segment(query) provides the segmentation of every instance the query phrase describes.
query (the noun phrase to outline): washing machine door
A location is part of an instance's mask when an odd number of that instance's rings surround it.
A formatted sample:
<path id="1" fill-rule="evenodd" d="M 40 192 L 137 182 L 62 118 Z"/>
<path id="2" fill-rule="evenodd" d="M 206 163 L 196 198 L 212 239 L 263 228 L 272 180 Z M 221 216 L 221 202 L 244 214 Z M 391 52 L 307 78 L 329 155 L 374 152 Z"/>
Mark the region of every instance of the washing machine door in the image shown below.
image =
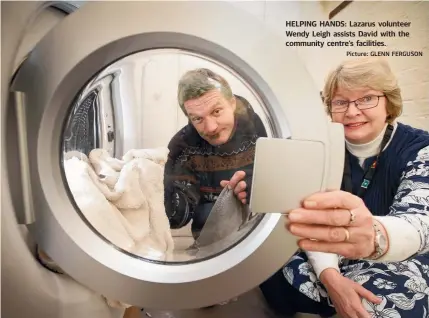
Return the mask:
<path id="1" fill-rule="evenodd" d="M 297 249 L 296 239 L 285 230 L 281 212 L 250 214 L 238 230 L 220 240 L 202 246 L 194 245 L 189 226 L 171 230 L 165 226 L 167 220 L 162 206 L 163 194 L 156 191 L 162 182 L 159 172 L 166 168 L 165 147 L 180 128 L 197 119 L 184 116 L 177 100 L 177 81 L 187 70 L 205 68 L 223 76 L 231 85 L 236 101 L 248 106 L 264 127 L 260 136 L 287 138 L 305 143 L 312 142 L 319 144 L 306 160 L 292 152 L 288 158 L 295 165 L 293 170 L 314 181 L 303 186 L 308 193 L 338 187 L 341 175 L 331 152 L 333 136 L 318 91 L 298 58 L 284 47 L 282 38 L 269 32 L 256 19 L 226 2 L 143 2 L 89 2 L 63 20 L 41 40 L 24 62 L 15 77 L 12 87 L 19 127 L 21 173 L 24 183 L 21 200 L 23 210 L 18 216 L 29 228 L 40 246 L 60 268 L 79 282 L 109 298 L 148 308 L 175 309 L 204 307 L 236 296 L 255 287 L 284 265 Z M 195 169 L 222 170 L 209 155 L 221 148 L 215 145 L 202 155 L 210 164 L 199 164 L 198 159 L 188 160 Z M 127 168 L 145 175 L 138 180 L 124 172 Z M 161 243 L 161 249 L 147 247 L 148 241 Z M 309 175 L 308 162 L 317 168 L 318 173 Z M 296 180 L 291 178 L 281 181 L 293 188 Z M 255 146 L 253 139 L 242 147 Z M 227 213 L 223 219 L 229 221 L 233 218 Z M 206 195 L 207 202 L 216 199 Z M 126 165 L 135 159 L 136 165 Z"/>

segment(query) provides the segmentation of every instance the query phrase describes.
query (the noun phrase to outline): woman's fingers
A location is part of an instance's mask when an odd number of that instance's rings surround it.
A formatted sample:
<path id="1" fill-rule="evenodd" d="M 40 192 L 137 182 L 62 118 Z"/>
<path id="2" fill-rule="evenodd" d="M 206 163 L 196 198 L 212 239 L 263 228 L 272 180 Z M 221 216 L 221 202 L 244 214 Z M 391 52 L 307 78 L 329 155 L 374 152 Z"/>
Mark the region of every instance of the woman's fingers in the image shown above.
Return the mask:
<path id="1" fill-rule="evenodd" d="M 368 301 L 375 304 L 380 304 L 382 300 L 380 297 L 378 297 L 373 293 L 361 285 L 357 283 L 355 289 L 358 294 L 363 298 L 364 298 Z"/>
<path id="2" fill-rule="evenodd" d="M 355 296 L 351 305 L 351 307 L 348 314 L 350 315 L 345 317 L 367 318 L 371 318 L 371 316 L 362 304 L 361 300 L 359 296 L 355 294 Z"/>
<path id="3" fill-rule="evenodd" d="M 350 227 L 348 228 L 343 227 L 327 226 L 315 226 L 303 224 L 288 224 L 287 227 L 289 231 L 294 235 L 304 238 L 309 238 L 321 241 L 338 243 L 341 242 L 352 241 L 360 236 L 359 229 Z"/>
<path id="4" fill-rule="evenodd" d="M 287 215 L 288 220 L 293 223 L 314 224 L 324 225 L 339 226 L 356 226 L 362 223 L 365 218 L 360 215 L 358 211 L 353 211 L 353 217 L 355 221 L 351 222 L 352 218 L 352 212 L 348 210 L 344 209 L 337 209 L 315 210 L 310 210 L 301 208 L 290 211 Z"/>
<path id="5" fill-rule="evenodd" d="M 357 293 L 360 297 L 365 299 L 369 302 L 376 304 L 380 304 L 382 300 L 370 291 L 365 288 L 361 285 L 355 282 L 354 287 L 354 288 Z M 366 318 L 370 318 L 371 316 L 366 309 L 362 302 L 361 301 L 359 305 L 356 309 L 357 313 L 358 313 L 359 317 Z"/>
<path id="6" fill-rule="evenodd" d="M 299 242 L 299 246 L 304 250 L 338 254 L 348 258 L 357 259 L 366 257 L 374 252 L 374 242 L 373 217 L 371 213 L 360 198 L 348 193 L 341 191 L 333 191 L 329 192 L 317 193 L 308 197 L 303 204 L 304 208 L 294 209 L 287 214 L 287 228 L 294 235 L 302 238 Z"/>
<path id="7" fill-rule="evenodd" d="M 355 309 L 357 314 L 357 317 L 360 318 L 371 318 L 371 316 L 365 309 L 361 304 L 359 307 Z"/>
<path id="8" fill-rule="evenodd" d="M 320 192 L 316 193 L 309 196 L 303 201 L 303 206 L 308 209 L 333 209 L 338 208 L 349 209 L 356 209 L 360 207 L 363 203 L 362 199 L 350 193 L 344 191 L 340 191 L 336 190 L 338 191 Z"/>

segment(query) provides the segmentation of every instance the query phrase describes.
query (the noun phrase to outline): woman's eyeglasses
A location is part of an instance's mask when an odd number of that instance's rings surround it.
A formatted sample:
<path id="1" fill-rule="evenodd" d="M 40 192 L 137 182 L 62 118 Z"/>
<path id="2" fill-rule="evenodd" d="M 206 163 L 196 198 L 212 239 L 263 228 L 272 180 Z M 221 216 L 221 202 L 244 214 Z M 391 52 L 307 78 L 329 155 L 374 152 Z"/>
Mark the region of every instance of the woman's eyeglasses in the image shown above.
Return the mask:
<path id="1" fill-rule="evenodd" d="M 379 101 L 380 97 L 384 97 L 386 95 L 369 95 L 362 97 L 353 101 L 341 100 L 336 99 L 331 102 L 331 112 L 334 113 L 343 113 L 347 111 L 350 105 L 350 103 L 354 103 L 357 108 L 361 110 L 364 110 L 376 107 L 379 103 Z"/>

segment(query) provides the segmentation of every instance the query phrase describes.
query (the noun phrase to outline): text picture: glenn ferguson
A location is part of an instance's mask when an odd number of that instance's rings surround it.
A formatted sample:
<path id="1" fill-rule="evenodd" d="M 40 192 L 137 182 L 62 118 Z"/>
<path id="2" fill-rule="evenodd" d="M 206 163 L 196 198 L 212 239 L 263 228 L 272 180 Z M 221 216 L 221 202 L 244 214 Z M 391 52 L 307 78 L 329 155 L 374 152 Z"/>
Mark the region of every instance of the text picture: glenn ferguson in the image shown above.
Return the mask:
<path id="1" fill-rule="evenodd" d="M 386 56 L 397 57 L 401 56 L 406 57 L 419 57 L 423 56 L 423 51 L 404 51 L 393 50 L 389 51 L 378 51 L 362 52 L 348 51 L 346 52 L 346 56 Z"/>

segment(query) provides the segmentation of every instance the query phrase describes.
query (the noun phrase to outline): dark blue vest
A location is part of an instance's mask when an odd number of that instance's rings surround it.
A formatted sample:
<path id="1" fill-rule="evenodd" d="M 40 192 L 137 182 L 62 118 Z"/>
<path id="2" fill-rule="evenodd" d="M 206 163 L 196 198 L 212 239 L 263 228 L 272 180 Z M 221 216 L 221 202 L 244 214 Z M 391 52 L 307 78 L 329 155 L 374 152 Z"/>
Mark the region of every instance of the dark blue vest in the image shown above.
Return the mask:
<path id="1" fill-rule="evenodd" d="M 407 168 L 408 163 L 415 160 L 419 150 L 429 145 L 429 133 L 425 131 L 413 128 L 399 122 L 396 131 L 390 143 L 380 156 L 376 171 L 371 184 L 365 194 L 363 199 L 366 205 L 373 215 L 382 216 L 389 214 L 389 208 L 392 204 L 401 180 L 402 174 Z M 365 159 L 363 170 L 360 165 L 357 157 L 350 155 L 353 189 L 355 195 L 361 183 L 365 172 L 369 166 L 375 160 L 376 156 Z"/>

